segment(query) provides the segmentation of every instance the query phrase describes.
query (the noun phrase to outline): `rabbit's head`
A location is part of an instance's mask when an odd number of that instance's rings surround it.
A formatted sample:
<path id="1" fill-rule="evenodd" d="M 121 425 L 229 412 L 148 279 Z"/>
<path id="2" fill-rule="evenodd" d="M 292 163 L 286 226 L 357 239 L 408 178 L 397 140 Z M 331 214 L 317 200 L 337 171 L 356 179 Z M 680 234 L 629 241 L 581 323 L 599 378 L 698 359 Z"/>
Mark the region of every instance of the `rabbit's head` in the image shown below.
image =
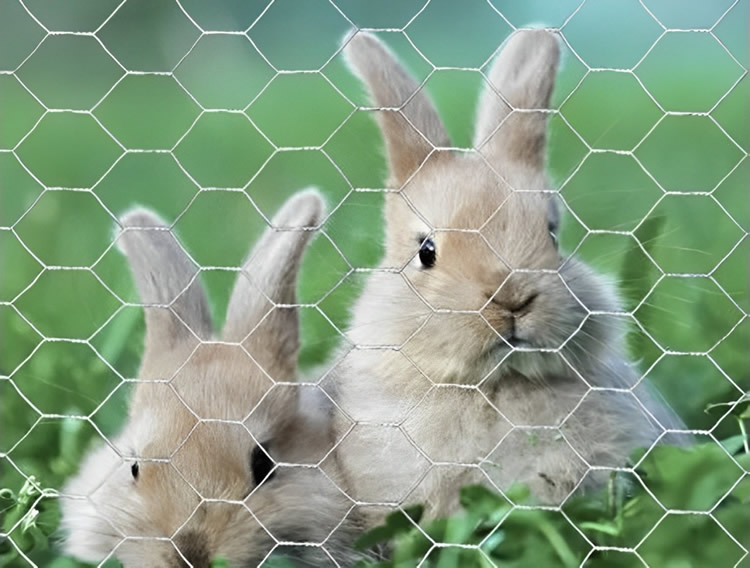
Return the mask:
<path id="1" fill-rule="evenodd" d="M 571 365 L 585 375 L 588 365 L 619 344 L 620 329 L 611 314 L 620 308 L 609 284 L 576 259 L 562 256 L 557 243 L 559 211 L 545 172 L 547 117 L 559 59 L 558 38 L 546 30 L 521 30 L 512 35 L 488 71 L 478 109 L 472 150 L 452 149 L 445 127 L 424 91 L 380 41 L 367 33 L 356 34 L 344 49 L 350 65 L 368 86 L 385 140 L 389 175 L 385 209 L 386 225 L 386 250 L 383 266 L 392 270 L 375 272 L 355 313 L 351 334 L 356 344 L 403 344 L 403 351 L 434 382 L 476 383 L 486 377 L 502 375 L 506 370 L 538 381 L 559 374 L 571 375 Z"/>
<path id="2" fill-rule="evenodd" d="M 197 277 L 199 271 L 161 220 L 143 209 L 132 212 L 123 219 L 119 243 L 129 261 L 146 317 L 146 343 L 139 379 L 134 386 L 127 422 L 118 438 L 93 450 L 63 492 L 63 527 L 66 533 L 65 550 L 80 559 L 97 562 L 112 554 L 128 566 L 209 566 L 213 558 L 222 557 L 232 566 L 254 566 L 268 554 L 276 540 L 305 541 L 320 523 L 311 516 L 317 509 L 318 479 L 297 468 L 277 467 L 294 426 L 298 389 L 273 383 L 294 381 L 298 348 L 298 314 L 294 307 L 296 278 L 303 252 L 324 210 L 319 194 L 310 190 L 291 198 L 273 220 L 274 229 L 269 227 L 239 275 L 228 308 L 228 317 L 219 340 L 213 340 L 207 300 Z"/>

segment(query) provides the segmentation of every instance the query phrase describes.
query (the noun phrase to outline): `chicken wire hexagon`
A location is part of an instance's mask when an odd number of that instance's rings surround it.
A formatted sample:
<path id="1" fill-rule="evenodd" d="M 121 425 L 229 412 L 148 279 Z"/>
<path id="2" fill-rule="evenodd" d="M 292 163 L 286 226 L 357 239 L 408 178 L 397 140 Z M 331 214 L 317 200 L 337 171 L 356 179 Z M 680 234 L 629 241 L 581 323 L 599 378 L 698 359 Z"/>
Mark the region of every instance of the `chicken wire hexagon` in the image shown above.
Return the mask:
<path id="1" fill-rule="evenodd" d="M 246 107 L 263 92 L 276 73 L 245 35 L 203 35 L 174 70 L 174 76 L 180 83 L 198 102 L 203 108 L 240 110 Z"/>
<path id="2" fill-rule="evenodd" d="M 61 416 L 69 414 L 86 416 L 94 412 L 110 393 L 121 384 L 122 379 L 106 365 L 87 344 L 64 342 L 45 342 L 10 376 L 18 388 L 31 403 L 45 414 Z M 47 376 L 53 374 L 48 366 L 54 363 L 55 370 L 62 375 L 71 387 L 53 399 L 45 398 L 36 399 L 43 391 L 34 387 Z M 95 377 L 95 389 L 82 387 Z"/>
<path id="3" fill-rule="evenodd" d="M 432 462 L 477 465 L 484 460 L 511 429 L 512 425 L 492 406 L 479 389 L 450 385 L 440 385 L 431 389 L 409 413 L 402 426 L 403 430 Z M 462 424 L 462 413 L 474 419 L 478 416 L 485 416 L 490 427 L 486 430 L 475 434 L 474 439 L 460 443 L 467 426 Z M 436 438 L 429 425 L 456 421 L 456 438 L 444 437 Z M 457 400 L 460 405 L 461 413 L 456 413 L 455 406 Z"/>
<path id="4" fill-rule="evenodd" d="M 635 548 L 651 531 L 656 524 L 665 514 L 665 509 L 650 493 L 643 488 L 629 471 L 602 469 L 590 469 L 580 484 L 561 508 L 564 513 L 586 538 L 594 542 L 602 542 L 602 525 L 598 523 L 602 518 L 607 519 L 611 534 L 606 535 L 613 540 L 616 548 Z M 636 498 L 627 514 L 640 516 L 650 521 L 641 525 L 631 526 L 617 519 L 627 513 L 618 507 L 618 498 Z M 611 490 L 603 494 L 592 494 L 590 488 L 603 485 L 607 485 Z"/>
<path id="5" fill-rule="evenodd" d="M 95 333 L 116 311 L 121 304 L 89 270 L 67 270 L 61 271 L 48 269 L 43 272 L 28 289 L 13 302 L 16 307 L 45 337 L 60 338 L 86 339 Z M 78 310 L 77 316 L 61 321 L 54 318 L 55 308 L 62 305 Z"/>
<path id="6" fill-rule="evenodd" d="M 384 246 L 383 239 L 383 228 L 379 221 L 377 214 L 382 207 L 384 196 L 382 191 L 360 191 L 354 190 L 348 194 L 329 214 L 325 227 L 325 232 L 349 265 L 356 269 L 365 269 L 376 265 L 382 254 Z M 358 224 L 351 223 L 351 216 L 362 211 L 368 212 Z"/>
<path id="7" fill-rule="evenodd" d="M 350 502 L 349 497 L 341 491 L 334 481 L 319 468 L 306 468 L 296 465 L 280 465 L 277 469 L 278 476 L 291 475 L 302 475 L 310 485 L 316 487 L 315 493 L 306 496 L 313 501 L 320 499 L 322 505 L 326 495 L 338 495 L 343 501 Z M 260 491 L 253 491 L 245 501 L 245 506 L 266 529 L 276 542 L 293 542 L 297 540 L 294 534 L 289 534 L 284 527 L 271 528 L 269 521 L 273 514 L 274 503 L 265 503 Z M 320 523 L 315 529 L 323 538 L 319 541 L 302 544 L 306 546 L 323 544 L 338 527 L 347 515 L 349 506 L 342 508 L 330 515 L 325 515 L 316 521 Z M 271 482 L 267 477 L 267 482 Z"/>
<path id="8" fill-rule="evenodd" d="M 366 353 L 351 351 L 335 364 L 320 381 L 320 387 L 331 399 L 336 401 L 336 408 L 341 410 L 355 423 L 372 423 L 379 422 L 395 424 L 401 423 L 408 418 L 412 410 L 424 397 L 430 389 L 432 383 L 401 351 L 381 350 L 371 350 Z M 354 362 L 365 367 L 384 360 L 395 368 L 404 368 L 408 369 L 397 377 L 389 376 L 385 382 L 400 382 L 405 375 L 408 387 L 397 400 L 379 406 L 385 407 L 380 409 L 372 402 L 378 398 L 359 399 L 354 397 L 346 399 L 346 394 L 353 392 L 351 386 L 356 383 L 361 390 L 373 390 L 372 397 L 378 397 L 378 384 L 368 384 L 367 379 L 358 373 L 348 372 Z"/>
<path id="9" fill-rule="evenodd" d="M 236 188 L 245 186 L 254 176 L 261 166 L 273 153 L 272 145 L 244 114 L 228 112 L 205 113 L 201 115 L 174 149 L 174 154 L 180 163 L 201 187 Z M 209 156 L 205 153 L 210 149 Z"/>
<path id="10" fill-rule="evenodd" d="M 654 20 L 642 3 L 633 3 L 614 0 L 606 0 L 598 3 L 582 2 L 579 7 L 565 23 L 562 29 L 564 36 L 578 55 L 590 68 L 610 68 L 631 69 L 648 51 L 661 34 L 663 26 Z M 594 31 L 587 27 L 587 20 L 599 22 Z M 640 32 L 636 34 L 627 31 L 636 29 Z M 590 39 L 585 44 L 583 39 L 588 35 Z M 612 33 L 617 29 L 621 33 Z"/>
<path id="11" fill-rule="evenodd" d="M 140 205 L 154 210 L 170 224 L 174 223 L 187 208 L 189 204 L 201 188 L 181 166 L 172 154 L 159 152 L 129 152 L 123 156 L 93 188 L 93 192 L 107 209 L 117 216 L 123 215 L 132 206 L 133 200 Z M 139 183 L 133 185 L 132 180 L 137 178 Z"/>
<path id="12" fill-rule="evenodd" d="M 693 112 L 709 112 L 743 75 L 744 70 L 712 34 L 692 34 L 668 32 L 662 36 L 634 70 L 648 91 L 666 111 Z M 703 64 L 696 70 L 696 65 L 689 63 L 699 57 Z M 696 82 L 706 86 L 701 89 L 694 89 Z"/>
<path id="13" fill-rule="evenodd" d="M 241 505 L 251 492 L 250 453 L 258 442 L 240 422 L 232 421 L 234 417 L 202 416 L 179 445 L 170 457 L 170 462 L 180 475 L 201 498 L 208 501 L 225 500 Z M 207 463 L 201 463 L 201 457 L 209 455 L 226 458 L 226 463 L 222 464 L 223 475 L 215 478 L 205 475 Z M 224 451 L 217 455 L 210 450 L 219 447 L 219 440 L 229 448 L 248 448 L 247 454 L 237 451 L 234 456 Z M 259 484 L 264 480 L 257 480 Z"/>
<path id="14" fill-rule="evenodd" d="M 507 434 L 481 464 L 482 469 L 495 487 L 505 494 L 522 478 L 535 496 L 547 505 L 559 506 L 570 496 L 579 485 L 588 471 L 588 466 L 557 428 L 522 428 L 516 427 Z M 512 447 L 511 453 L 519 458 L 512 462 L 502 459 L 506 447 Z"/>
<path id="15" fill-rule="evenodd" d="M 16 155 L 35 177 L 46 186 L 76 188 L 90 188 L 103 176 L 122 153 L 122 148 L 97 122 L 90 114 L 47 113 L 16 149 Z M 55 147 L 59 150 L 52 155 L 46 150 L 50 147 Z"/>
<path id="16" fill-rule="evenodd" d="M 174 225 L 174 234 L 179 235 L 184 249 L 190 252 L 196 263 L 201 266 L 228 267 L 240 267 L 247 254 L 248 243 L 257 239 L 265 225 L 265 221 L 249 198 L 242 192 L 218 191 L 201 191 L 190 203 Z M 216 247 L 216 242 L 206 241 L 203 235 L 209 230 L 222 243 L 222 247 Z"/>
<path id="17" fill-rule="evenodd" d="M 111 133 L 128 149 L 168 149 L 173 147 L 196 119 L 200 111 L 198 106 L 180 86 L 174 78 L 161 75 L 128 75 L 118 83 L 96 107 L 94 114 Z"/>
<path id="18" fill-rule="evenodd" d="M 356 453 L 361 463 L 360 471 L 366 472 L 358 486 L 347 491 L 350 498 L 362 502 L 391 506 L 401 503 L 430 467 L 430 463 L 398 427 L 382 425 L 355 424 L 337 446 L 340 452 Z M 330 456 L 319 466 L 325 474 L 336 476 L 335 456 Z M 395 456 L 400 456 L 409 467 L 387 476 L 386 472 L 392 471 L 389 465 Z"/>
<path id="19" fill-rule="evenodd" d="M 112 236 L 110 230 L 112 218 L 93 194 L 85 192 L 47 191 L 35 202 L 33 206 L 15 226 L 15 232 L 32 253 L 47 266 L 91 266 L 101 256 L 111 243 Z M 52 243 L 40 228 L 47 226 L 57 215 L 72 221 L 75 214 L 83 214 L 87 219 L 87 224 L 64 222 L 58 225 L 59 237 Z"/>
<path id="20" fill-rule="evenodd" d="M 386 330 L 381 328 L 381 313 L 370 312 L 358 320 L 347 330 L 342 330 L 343 337 L 359 348 L 372 349 L 394 348 L 405 344 L 429 319 L 434 313 L 398 270 L 375 269 L 370 272 L 373 276 L 373 281 L 377 280 L 383 285 L 389 286 L 401 300 L 401 304 L 408 315 L 396 325 L 389 326 Z M 338 311 L 333 308 L 339 301 L 343 301 L 352 294 L 351 286 L 359 285 L 359 273 L 349 273 L 325 299 L 320 302 L 320 308 L 330 319 Z"/>
<path id="21" fill-rule="evenodd" d="M 465 2 L 464 7 L 464 16 L 461 21 L 448 20 L 441 15 L 450 11 L 451 3 L 445 0 L 428 2 L 404 29 L 417 48 L 437 67 L 468 67 L 478 68 L 491 57 L 498 46 L 498 38 L 506 37 L 512 29 L 506 19 L 488 3 L 477 1 Z M 439 33 L 443 39 L 439 44 L 425 42 L 425 33 Z M 474 40 L 473 52 L 466 49 L 469 36 Z M 477 48 L 476 42 L 481 42 Z M 477 36 L 483 37 L 478 41 Z"/>
<path id="22" fill-rule="evenodd" d="M 321 147 L 353 111 L 352 105 L 340 95 L 323 74 L 280 74 L 275 76 L 249 107 L 246 112 L 253 122 L 269 139 L 276 147 Z M 285 121 L 269 121 L 268 117 L 279 113 L 283 107 Z"/>
<path id="23" fill-rule="evenodd" d="M 270 221 L 274 213 L 290 195 L 290 193 L 306 187 L 313 187 L 321 192 L 326 203 L 329 215 L 335 213 L 343 200 L 347 198 L 353 188 L 337 164 L 323 150 L 313 149 L 294 149 L 274 153 L 255 175 L 245 190 L 265 218 Z M 279 179 L 284 179 L 285 188 L 277 187 Z M 347 243 L 341 242 L 342 247 Z"/>
<path id="24" fill-rule="evenodd" d="M 277 0 L 271 4 L 247 31 L 248 36 L 264 55 L 276 70 L 296 71 L 320 69 L 338 51 L 340 38 L 348 31 L 350 23 L 334 3 L 321 0 L 313 0 L 303 7 L 291 0 Z M 327 26 L 311 26 L 309 22 L 327 18 Z"/>
<path id="25" fill-rule="evenodd" d="M 628 425 L 622 429 L 629 428 L 631 438 L 638 444 L 647 444 L 659 436 L 667 429 L 675 426 L 668 412 L 660 413 L 660 401 L 654 397 L 649 397 L 645 391 L 640 399 L 631 392 L 599 390 L 588 392 L 566 418 L 560 429 L 577 455 L 583 459 L 590 468 L 617 468 L 626 466 L 628 457 L 612 451 L 609 444 L 625 432 L 608 431 L 605 425 L 601 425 L 596 435 L 584 442 L 577 438 L 575 431 L 601 413 L 614 415 L 618 412 L 628 411 Z M 599 487 L 604 480 L 600 478 Z M 667 423 L 662 424 L 659 419 Z"/>
<path id="26" fill-rule="evenodd" d="M 649 131 L 664 113 L 645 91 L 635 76 L 628 72 L 598 71 L 589 73 L 566 100 L 560 110 L 568 119 L 572 128 L 581 135 L 591 148 L 605 148 L 609 150 L 631 150 Z"/>
<path id="27" fill-rule="evenodd" d="M 634 154 L 644 167 L 665 190 L 681 192 L 704 192 L 712 190 L 729 174 L 744 157 L 743 153 L 709 117 L 696 115 L 669 115 L 664 117 L 635 150 Z M 666 167 L 678 162 L 684 166 L 675 170 Z"/>
<path id="28" fill-rule="evenodd" d="M 317 465 L 330 455 L 343 437 L 325 430 L 316 418 L 314 411 L 326 406 L 330 407 L 331 421 L 340 424 L 351 423 L 341 404 L 331 404 L 331 398 L 322 386 L 306 383 L 284 383 L 273 385 L 256 405 L 244 421 L 244 426 L 250 433 L 264 448 L 269 457 L 277 464 L 280 460 L 279 456 L 286 450 L 285 463 L 300 466 Z M 266 425 L 270 419 L 279 416 L 280 401 L 295 400 L 299 406 L 307 412 L 293 429 L 289 440 L 273 440 Z M 296 447 L 290 455 L 288 447 L 295 443 L 297 438 L 311 437 L 315 433 L 315 444 L 307 444 L 303 451 Z"/>
<path id="29" fill-rule="evenodd" d="M 722 556 L 732 558 L 726 566 L 737 566 L 747 553 L 728 532 L 710 515 L 687 515 L 674 513 L 665 517 L 636 549 L 638 553 L 648 566 L 654 566 L 654 560 L 663 557 L 665 548 L 673 551 L 671 555 L 676 561 L 697 562 L 704 564 L 716 563 L 711 549 L 699 544 L 703 539 L 713 543 L 716 549 L 724 551 Z M 700 540 L 694 537 L 701 534 Z"/>
<path id="30" fill-rule="evenodd" d="M 127 0 L 119 5 L 106 22 L 97 32 L 97 36 L 120 64 L 129 71 L 156 72 L 171 72 L 201 34 L 177 2 L 151 2 L 147 0 Z M 163 32 L 165 25 L 169 31 L 169 41 L 165 41 Z M 128 25 L 134 21 L 141 22 L 139 26 Z"/>
<path id="31" fill-rule="evenodd" d="M 647 400 L 653 397 L 654 390 L 658 393 L 668 393 L 670 388 L 669 378 L 680 372 L 680 367 L 685 364 L 681 359 L 686 357 L 690 358 L 690 368 L 696 370 L 690 380 L 679 381 L 679 388 L 688 391 L 693 391 L 696 397 L 701 392 L 712 392 L 716 401 L 736 400 L 743 392 L 727 373 L 711 358 L 700 355 L 676 355 L 664 354 L 654 365 L 650 366 L 644 375 L 644 380 L 633 389 L 633 393 L 640 399 Z M 687 428 L 698 430 L 704 430 L 713 429 L 729 409 L 723 405 L 709 409 L 700 409 L 701 413 L 693 412 L 688 413 L 688 409 L 678 409 Z"/>
<path id="32" fill-rule="evenodd" d="M 673 434 L 676 445 L 671 446 L 665 445 L 663 439 L 652 445 L 638 461 L 635 470 L 643 484 L 661 505 L 671 511 L 711 512 L 742 478 L 745 473 L 743 469 L 712 437 L 705 435 L 696 436 L 694 441 L 689 434 Z M 704 467 L 710 467 L 714 474 L 710 484 L 705 487 L 677 487 L 673 484 L 665 483 L 663 479 L 655 479 L 639 473 L 640 469 L 645 466 L 655 467 L 654 458 L 655 447 L 662 453 L 669 454 L 675 464 L 679 464 L 680 470 L 688 478 L 692 477 L 689 472 Z M 685 445 L 693 441 L 711 446 L 708 462 L 696 459 L 696 449 Z"/>
<path id="33" fill-rule="evenodd" d="M 649 293 L 663 271 L 652 258 L 651 242 L 647 241 L 645 246 L 634 235 L 628 234 L 606 232 L 588 233 L 577 249 L 577 256 L 583 259 L 600 272 L 616 274 L 619 282 L 619 294 L 623 310 L 629 311 L 639 305 Z M 629 325 L 633 322 L 623 322 Z"/>
<path id="34" fill-rule="evenodd" d="M 650 251 L 661 269 L 669 274 L 707 274 L 713 272 L 723 262 L 744 236 L 743 230 L 733 222 L 726 212 L 711 196 L 699 195 L 667 195 L 642 218 L 642 225 L 634 231 L 634 236 L 642 243 L 652 239 L 653 235 L 644 234 L 640 229 L 647 227 L 650 221 L 656 218 L 660 218 L 666 221 L 658 242 L 651 244 Z M 704 219 L 714 230 L 698 233 L 695 229 L 697 219 Z M 689 225 L 693 230 L 686 229 Z"/>
<path id="35" fill-rule="evenodd" d="M 124 74 L 123 70 L 93 36 L 62 35 L 48 35 L 40 45 L 16 72 L 20 81 L 39 98 L 46 108 L 86 110 L 90 109 L 101 100 Z M 54 68 L 54 74 L 49 71 Z"/>
<path id="36" fill-rule="evenodd" d="M 721 342 L 744 317 L 743 313 L 714 282 L 707 278 L 667 276 L 655 284 L 650 293 L 632 314 L 642 327 L 657 343 L 663 351 L 672 351 L 692 353 L 706 352 Z M 701 320 L 717 325 L 716 329 L 696 337 L 686 333 L 686 328 L 680 325 L 686 309 L 683 303 L 689 303 L 689 309 L 707 311 Z M 691 304 L 689 300 L 699 298 L 700 302 Z M 655 310 L 653 306 L 659 306 L 660 310 Z"/>
<path id="37" fill-rule="evenodd" d="M 461 504 L 461 496 L 459 491 L 449 493 L 445 492 L 440 493 L 435 491 L 435 487 L 439 487 L 447 482 L 454 486 L 464 487 L 477 484 L 490 485 L 486 472 L 475 464 L 467 464 L 461 465 L 449 463 L 435 463 L 413 489 L 405 500 L 406 503 L 417 503 L 424 506 L 424 517 L 430 519 L 445 517 L 446 511 L 458 510 Z M 497 498 L 505 501 L 510 504 L 505 497 L 498 494 Z"/>
<path id="38" fill-rule="evenodd" d="M 275 381 L 242 346 L 222 344 L 199 343 L 169 379 L 170 384 L 179 398 L 199 419 L 241 422 L 258 404 L 268 394 Z M 248 410 L 234 411 L 206 400 L 205 392 L 201 389 L 190 388 L 196 381 L 205 382 L 218 391 L 230 391 L 235 378 L 229 376 L 230 370 L 224 362 L 228 362 L 244 376 L 252 376 L 256 382 L 260 383 L 258 390 L 248 402 Z"/>

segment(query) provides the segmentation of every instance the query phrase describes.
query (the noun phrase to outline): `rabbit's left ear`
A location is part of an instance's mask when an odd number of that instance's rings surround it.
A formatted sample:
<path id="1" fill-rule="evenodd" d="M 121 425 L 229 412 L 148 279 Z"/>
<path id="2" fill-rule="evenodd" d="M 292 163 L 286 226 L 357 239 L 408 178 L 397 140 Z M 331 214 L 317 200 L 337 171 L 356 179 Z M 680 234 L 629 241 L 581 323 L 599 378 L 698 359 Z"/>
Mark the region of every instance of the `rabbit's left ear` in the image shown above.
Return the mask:
<path id="1" fill-rule="evenodd" d="M 433 105 L 419 84 L 404 68 L 389 49 L 373 35 L 359 31 L 343 49 L 349 64 L 367 85 L 374 105 L 381 108 L 378 113 L 379 123 L 385 139 L 390 175 L 389 183 L 400 188 L 418 169 L 435 147 L 446 147 L 451 144 L 446 130 Z"/>
<path id="2" fill-rule="evenodd" d="M 503 158 L 523 162 L 533 167 L 543 167 L 549 102 L 555 82 L 560 52 L 557 38 L 550 32 L 543 30 L 519 30 L 512 35 L 491 68 L 488 78 L 490 84 L 486 86 L 479 105 L 473 145 L 492 162 Z"/>
<path id="3" fill-rule="evenodd" d="M 232 293 L 227 312 L 227 318 L 222 334 L 223 340 L 244 343 L 258 363 L 276 380 L 290 380 L 294 377 L 299 340 L 298 310 L 295 306 L 297 277 L 305 248 L 314 234 L 314 228 L 320 224 L 324 211 L 323 201 L 318 192 L 310 189 L 296 194 L 283 205 L 243 266 Z"/>
<path id="4" fill-rule="evenodd" d="M 191 344 L 195 344 L 200 340 L 211 339 L 211 322 L 209 306 L 202 286 L 198 278 L 199 268 L 188 256 L 164 221 L 150 211 L 140 208 L 127 213 L 121 220 L 123 231 L 118 241 L 119 248 L 123 251 L 130 265 L 141 303 L 145 305 L 146 325 L 146 347 L 144 357 L 144 368 L 151 358 L 159 359 L 164 357 L 164 353 Z"/>

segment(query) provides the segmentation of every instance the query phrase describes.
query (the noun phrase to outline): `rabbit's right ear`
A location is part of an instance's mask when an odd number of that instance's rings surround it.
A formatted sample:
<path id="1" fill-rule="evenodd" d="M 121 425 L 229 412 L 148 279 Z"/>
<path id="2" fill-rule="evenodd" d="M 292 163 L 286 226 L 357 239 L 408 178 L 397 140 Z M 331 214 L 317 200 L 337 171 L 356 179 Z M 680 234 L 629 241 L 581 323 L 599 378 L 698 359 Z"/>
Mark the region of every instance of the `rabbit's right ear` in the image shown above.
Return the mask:
<path id="1" fill-rule="evenodd" d="M 223 340 L 235 342 L 243 341 L 256 361 L 276 380 L 290 380 L 294 377 L 299 346 L 298 310 L 295 306 L 297 277 L 305 248 L 315 233 L 314 229 L 320 224 L 324 211 L 324 204 L 319 192 L 309 189 L 298 193 L 288 200 L 271 221 L 272 226 L 267 229 L 243 266 L 232 293 L 227 312 L 227 319 L 222 334 Z"/>
<path id="2" fill-rule="evenodd" d="M 486 87 L 480 101 L 473 145 L 492 162 L 505 158 L 524 163 L 533 167 L 542 167 L 544 157 L 548 110 L 552 91 L 554 87 L 560 54 L 558 39 L 549 30 L 517 30 L 511 37 L 495 61 L 488 75 L 490 85 Z"/>
<path id="3" fill-rule="evenodd" d="M 387 47 L 374 36 L 360 31 L 346 45 L 344 52 L 352 68 L 367 84 L 374 105 L 382 108 L 378 114 L 381 128 L 385 138 L 390 174 L 390 183 L 396 187 L 401 187 L 421 165 L 435 147 L 446 147 L 451 144 L 446 130 L 433 105 L 414 78 L 407 72 Z"/>
<path id="4" fill-rule="evenodd" d="M 123 231 L 118 240 L 119 247 L 128 259 L 141 302 L 145 305 L 146 325 L 146 348 L 144 356 L 144 367 L 151 356 L 158 358 L 165 351 L 196 343 L 200 339 L 209 339 L 211 335 L 211 323 L 209 307 L 204 291 L 197 277 L 199 268 L 188 256 L 164 222 L 156 215 L 146 209 L 136 209 L 125 215 L 121 221 Z"/>

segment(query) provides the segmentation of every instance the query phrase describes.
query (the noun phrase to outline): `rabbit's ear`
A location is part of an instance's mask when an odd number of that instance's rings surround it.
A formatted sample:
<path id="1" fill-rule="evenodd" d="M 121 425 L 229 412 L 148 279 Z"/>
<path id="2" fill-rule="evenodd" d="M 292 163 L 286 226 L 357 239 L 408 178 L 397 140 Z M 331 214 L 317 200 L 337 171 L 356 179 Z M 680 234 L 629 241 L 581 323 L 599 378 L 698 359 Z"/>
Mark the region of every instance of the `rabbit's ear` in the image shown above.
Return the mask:
<path id="1" fill-rule="evenodd" d="M 295 307 L 297 276 L 305 248 L 312 237 L 324 214 L 323 200 L 316 190 L 308 189 L 297 194 L 288 200 L 272 220 L 271 225 L 254 248 L 237 279 L 228 307 L 227 318 L 222 336 L 225 341 L 239 342 L 244 340 L 255 360 L 275 379 L 284 380 L 293 376 L 299 344 L 298 313 Z"/>
<path id="2" fill-rule="evenodd" d="M 512 35 L 491 68 L 489 75 L 489 84 L 485 89 L 480 101 L 474 139 L 474 147 L 480 150 L 490 161 L 507 158 L 524 162 L 533 167 L 543 166 L 546 135 L 547 111 L 555 81 L 560 51 L 557 38 L 550 32 L 543 30 L 519 30 Z"/>
<path id="3" fill-rule="evenodd" d="M 163 220 L 148 210 L 136 209 L 126 214 L 121 221 L 123 232 L 118 241 L 118 245 L 128 259 L 141 302 L 145 305 L 146 325 L 146 360 L 151 353 L 158 357 L 159 352 L 174 348 L 188 340 L 196 343 L 197 339 L 209 339 L 211 335 L 211 323 L 209 306 L 203 289 L 197 277 L 199 268 L 187 255 Z"/>
<path id="4" fill-rule="evenodd" d="M 379 121 L 385 140 L 391 179 L 390 183 L 400 188 L 420 166 L 435 147 L 445 147 L 450 145 L 449 137 L 434 107 L 418 83 L 404 68 L 388 48 L 372 34 L 359 32 L 347 44 L 344 51 L 350 65 L 367 85 L 373 104 L 383 109 L 378 113 Z"/>

